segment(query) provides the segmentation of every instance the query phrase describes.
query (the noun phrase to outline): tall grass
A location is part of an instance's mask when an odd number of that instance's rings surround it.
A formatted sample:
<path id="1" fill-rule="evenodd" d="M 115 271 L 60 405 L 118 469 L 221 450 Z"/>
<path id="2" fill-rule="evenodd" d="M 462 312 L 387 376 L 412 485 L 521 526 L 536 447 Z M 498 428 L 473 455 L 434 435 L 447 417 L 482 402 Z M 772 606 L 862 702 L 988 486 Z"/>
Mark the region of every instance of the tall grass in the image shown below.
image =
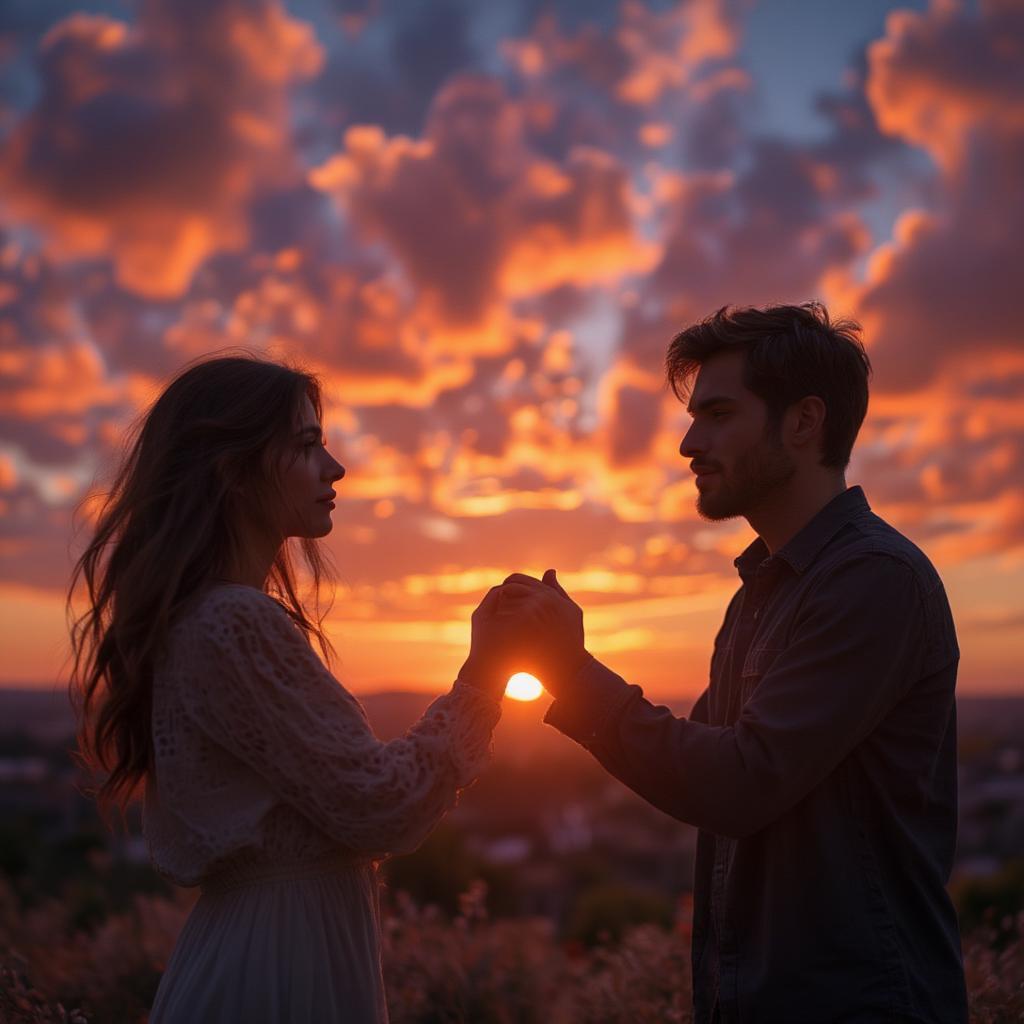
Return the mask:
<path id="1" fill-rule="evenodd" d="M 459 912 L 451 921 L 435 908 L 419 906 L 399 893 L 392 900 L 385 919 L 385 974 L 392 1024 L 685 1024 L 690 1021 L 689 906 L 681 903 L 676 923 L 667 930 L 649 923 L 626 930 L 618 941 L 589 947 L 559 940 L 550 921 L 542 918 L 492 919 L 486 911 L 485 886 L 477 882 L 462 896 Z M 50 897 L 25 910 L 9 883 L 0 877 L 0 1020 L 8 1024 L 100 1024 L 108 1021 L 143 1022 L 170 952 L 197 894 L 181 889 L 171 897 L 136 894 L 130 909 L 84 927 L 76 925 L 69 901 Z M 1007 1024 L 1024 1020 L 1024 914 L 987 923 L 964 937 L 965 968 L 969 992 L 971 1024 Z"/>

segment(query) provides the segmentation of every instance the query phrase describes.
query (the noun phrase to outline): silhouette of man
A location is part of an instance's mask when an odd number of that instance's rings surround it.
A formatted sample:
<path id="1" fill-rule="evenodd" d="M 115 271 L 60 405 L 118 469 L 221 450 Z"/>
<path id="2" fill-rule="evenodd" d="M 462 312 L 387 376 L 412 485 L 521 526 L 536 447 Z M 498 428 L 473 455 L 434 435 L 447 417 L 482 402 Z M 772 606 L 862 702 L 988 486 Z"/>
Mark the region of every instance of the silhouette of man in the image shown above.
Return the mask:
<path id="1" fill-rule="evenodd" d="M 585 650 L 582 612 L 548 570 L 542 582 L 517 573 L 505 582 L 502 614 L 519 616 L 531 639 L 532 666 L 556 698 L 544 720 L 583 745 L 615 776 L 663 812 L 698 827 L 692 954 L 694 1017 L 696 1024 L 907 1021 L 965 1024 L 967 1012 L 958 923 L 946 888 L 953 860 L 957 820 L 955 683 L 959 653 L 951 614 L 940 578 L 922 551 L 871 511 L 860 486 L 846 487 L 845 470 L 867 407 L 870 365 L 854 321 L 831 321 L 823 305 L 723 310 L 678 334 L 667 351 L 668 380 L 694 419 L 679 447 L 696 475 L 698 513 L 709 521 L 743 516 L 759 536 L 734 560 L 741 582 L 715 639 L 709 683 L 686 719 L 657 706 Z"/>

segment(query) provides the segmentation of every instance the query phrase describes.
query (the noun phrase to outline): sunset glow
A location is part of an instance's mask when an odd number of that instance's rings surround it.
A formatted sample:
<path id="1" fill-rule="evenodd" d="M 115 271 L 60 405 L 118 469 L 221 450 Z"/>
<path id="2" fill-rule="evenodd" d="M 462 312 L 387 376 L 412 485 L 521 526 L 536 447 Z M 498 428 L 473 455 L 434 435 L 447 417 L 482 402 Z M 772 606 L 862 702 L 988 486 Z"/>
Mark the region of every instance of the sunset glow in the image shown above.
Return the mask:
<path id="1" fill-rule="evenodd" d="M 302 364 L 322 377 L 327 447 L 346 467 L 325 544 L 339 577 L 323 594 L 338 676 L 353 691 L 446 689 L 467 654 L 473 608 L 507 574 L 551 568 L 584 611 L 588 649 L 649 694 L 692 699 L 705 687 L 714 636 L 738 580 L 732 561 L 754 536 L 743 519 L 710 524 L 696 515 L 694 478 L 677 449 L 690 420 L 663 380 L 664 349 L 678 329 L 722 306 L 824 300 L 834 314 L 859 318 L 874 367 L 870 408 L 847 475 L 879 513 L 926 551 L 940 571 L 957 621 L 961 693 L 1022 693 L 1024 601 L 1024 373 L 1018 279 L 1024 230 L 1024 100 L 1018 70 L 1024 23 L 1008 3 L 789 4 L 646 0 L 617 4 L 332 4 L 303 0 L 222 0 L 207 10 L 170 1 L 89 6 L 57 0 L 7 25 L 0 145 L 0 686 L 52 686 L 66 669 L 65 588 L 97 499 L 88 499 L 73 533 L 72 510 L 114 475 L 126 429 L 186 361 L 236 344 Z M 779 61 L 780 40 L 814 60 Z"/>
<path id="2" fill-rule="evenodd" d="M 538 699 L 544 692 L 541 682 L 534 676 L 524 672 L 518 672 L 509 678 L 504 695 L 518 701 L 532 701 Z"/>

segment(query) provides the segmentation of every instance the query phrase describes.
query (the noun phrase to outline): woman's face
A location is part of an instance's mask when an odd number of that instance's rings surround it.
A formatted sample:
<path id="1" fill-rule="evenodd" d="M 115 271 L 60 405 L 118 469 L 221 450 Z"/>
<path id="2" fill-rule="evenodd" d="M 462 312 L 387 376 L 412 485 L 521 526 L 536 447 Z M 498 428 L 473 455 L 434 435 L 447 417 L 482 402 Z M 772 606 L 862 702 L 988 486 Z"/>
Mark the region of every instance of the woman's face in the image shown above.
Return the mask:
<path id="1" fill-rule="evenodd" d="M 323 430 L 308 396 L 304 396 L 300 416 L 293 436 L 286 447 L 281 465 L 282 527 L 283 536 L 314 538 L 326 535 L 333 527 L 331 512 L 334 506 L 329 500 L 334 490 L 331 483 L 344 477 L 345 469 L 327 450 L 323 442 Z"/>

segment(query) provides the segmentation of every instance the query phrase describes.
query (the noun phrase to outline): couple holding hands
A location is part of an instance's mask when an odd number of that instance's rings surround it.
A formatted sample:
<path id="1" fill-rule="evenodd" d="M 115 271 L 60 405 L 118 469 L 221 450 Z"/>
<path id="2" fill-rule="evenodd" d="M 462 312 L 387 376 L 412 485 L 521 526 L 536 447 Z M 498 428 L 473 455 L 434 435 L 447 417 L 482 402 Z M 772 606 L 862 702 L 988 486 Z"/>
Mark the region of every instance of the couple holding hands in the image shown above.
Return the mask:
<path id="1" fill-rule="evenodd" d="M 807 305 L 724 309 L 679 333 L 667 347 L 667 380 L 693 418 L 678 450 L 696 476 L 697 512 L 709 522 L 743 516 L 758 536 L 734 561 L 739 581 L 714 642 L 707 686 L 685 718 L 655 704 L 586 649 L 582 610 L 549 569 L 540 580 L 517 573 L 489 592 L 472 616 L 472 648 L 456 682 L 404 736 L 385 743 L 375 737 L 362 708 L 312 650 L 315 635 L 327 660 L 330 644 L 296 597 L 286 538 L 299 538 L 316 585 L 321 577 L 317 539 L 331 532 L 332 489 L 345 472 L 322 443 L 320 390 L 312 374 L 250 355 L 198 361 L 172 381 L 142 421 L 89 547 L 76 568 L 90 583 L 91 609 L 73 634 L 83 756 L 107 775 L 96 793 L 102 806 L 122 806 L 144 789 L 143 821 L 153 865 L 175 884 L 201 888 L 155 996 L 150 1024 L 217 1021 L 385 1023 L 376 865 L 381 858 L 415 849 L 487 763 L 505 681 L 515 669 L 534 672 L 555 698 L 544 720 L 586 748 L 614 777 L 675 819 L 697 826 L 692 963 L 695 1022 L 966 1023 L 966 998 L 956 913 L 946 892 L 956 839 L 956 634 L 943 586 L 927 556 L 871 510 L 861 486 L 846 486 L 845 471 L 868 404 L 869 362 L 856 324 Z"/>

